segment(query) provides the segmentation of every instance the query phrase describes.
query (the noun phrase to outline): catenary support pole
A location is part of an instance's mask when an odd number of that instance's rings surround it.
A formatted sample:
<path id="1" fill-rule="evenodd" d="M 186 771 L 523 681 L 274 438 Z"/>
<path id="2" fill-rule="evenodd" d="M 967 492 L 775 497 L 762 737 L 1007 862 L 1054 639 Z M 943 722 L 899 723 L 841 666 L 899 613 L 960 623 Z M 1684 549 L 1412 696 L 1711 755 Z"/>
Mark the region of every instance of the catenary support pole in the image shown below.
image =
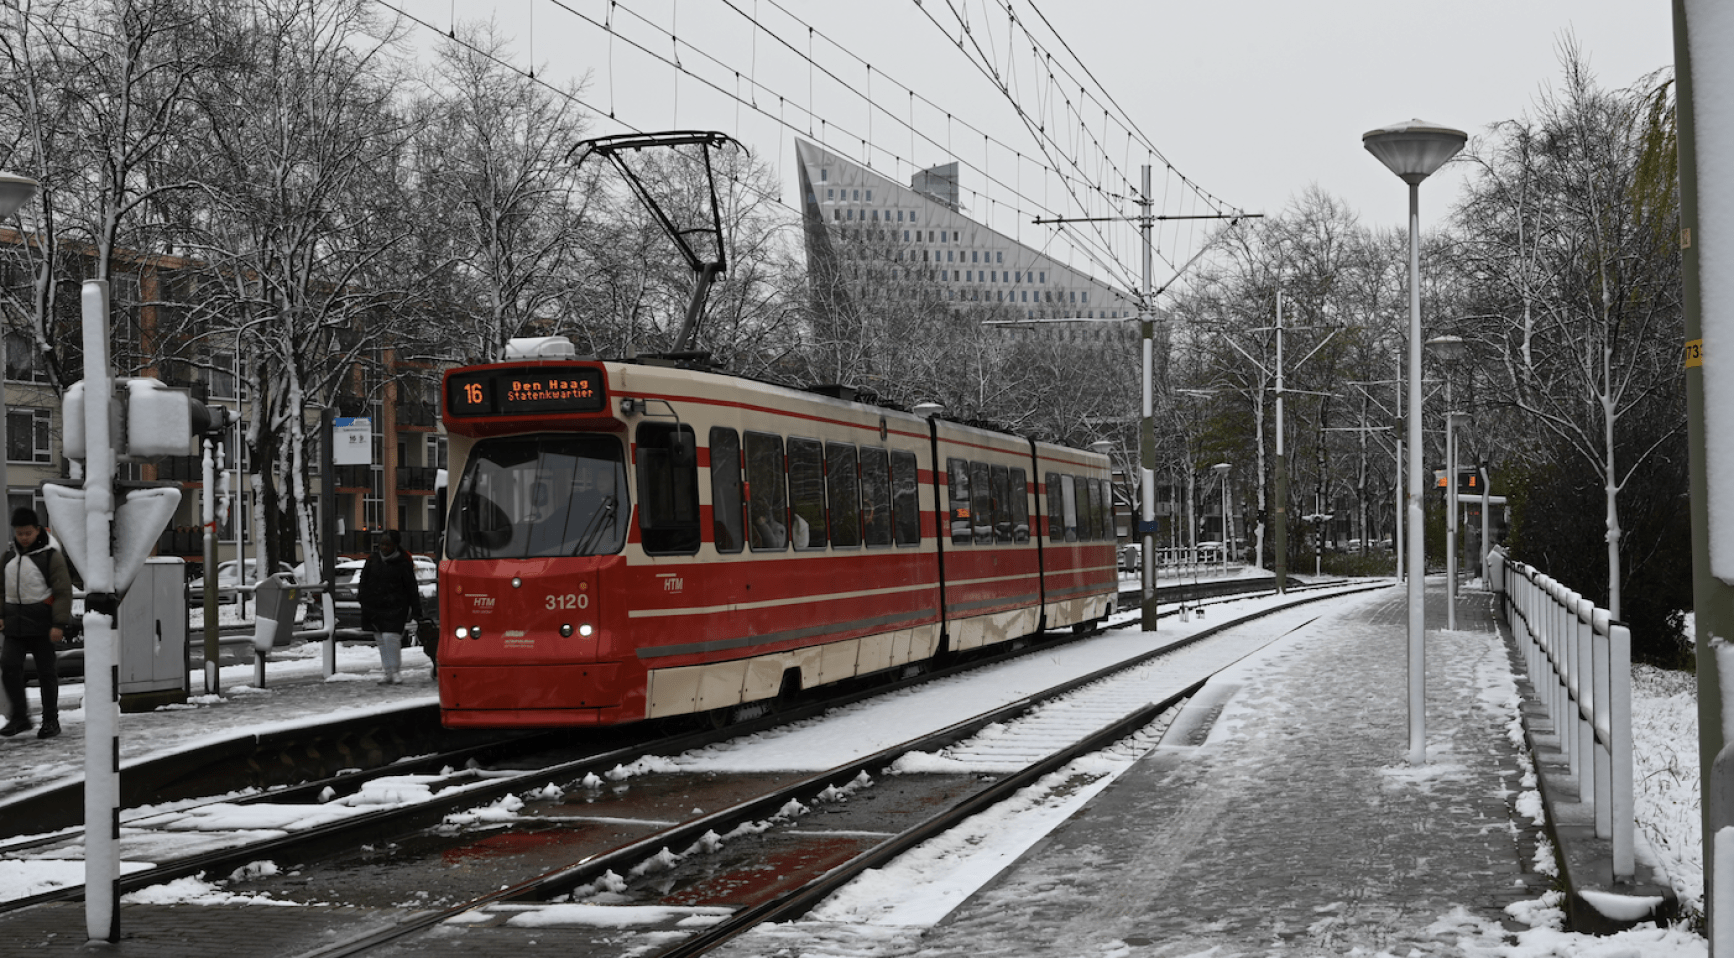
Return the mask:
<path id="1" fill-rule="evenodd" d="M 1142 278 L 1143 294 L 1140 309 L 1140 328 L 1142 351 L 1142 415 L 1139 469 L 1141 482 L 1141 510 L 1140 517 L 1142 602 L 1141 607 L 1141 623 L 1144 631 L 1157 631 L 1155 499 L 1154 465 L 1155 455 L 1154 424 L 1154 310 L 1152 276 L 1152 232 L 1154 220 L 1151 214 L 1151 166 L 1144 165 L 1142 171 L 1140 230 L 1142 250 Z"/>

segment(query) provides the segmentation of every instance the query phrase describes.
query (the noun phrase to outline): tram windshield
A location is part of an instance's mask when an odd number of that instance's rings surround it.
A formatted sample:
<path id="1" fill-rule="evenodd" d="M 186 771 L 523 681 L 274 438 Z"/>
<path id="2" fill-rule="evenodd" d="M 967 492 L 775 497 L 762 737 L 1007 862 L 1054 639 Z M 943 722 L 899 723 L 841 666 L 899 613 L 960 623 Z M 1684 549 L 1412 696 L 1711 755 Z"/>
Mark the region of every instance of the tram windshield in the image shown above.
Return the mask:
<path id="1" fill-rule="evenodd" d="M 453 559 L 484 559 L 608 555 L 621 549 L 629 511 L 627 480 L 620 441 L 606 436 L 541 435 L 480 440 L 473 448 L 454 496 L 446 543 L 447 555 Z"/>

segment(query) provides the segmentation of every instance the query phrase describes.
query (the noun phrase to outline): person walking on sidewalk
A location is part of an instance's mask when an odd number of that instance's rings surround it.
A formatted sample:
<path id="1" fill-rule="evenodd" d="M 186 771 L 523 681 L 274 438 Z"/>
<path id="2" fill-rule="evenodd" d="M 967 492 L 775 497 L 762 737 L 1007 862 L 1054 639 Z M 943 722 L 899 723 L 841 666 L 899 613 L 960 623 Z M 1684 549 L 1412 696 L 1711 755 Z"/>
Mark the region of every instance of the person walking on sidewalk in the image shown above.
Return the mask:
<path id="1" fill-rule="evenodd" d="M 359 600 L 363 629 L 375 633 L 385 677 L 379 684 L 400 684 L 401 644 L 407 621 L 422 618 L 421 600 L 413 563 L 408 554 L 400 549 L 398 534 L 388 529 L 380 534 L 377 551 L 368 557 L 360 575 Z"/>
<path id="2" fill-rule="evenodd" d="M 0 730 L 0 735 L 10 737 L 31 729 L 23 668 L 26 653 L 33 656 L 41 694 L 42 724 L 37 738 L 47 739 L 61 734 L 58 719 L 58 683 L 55 646 L 64 641 L 64 630 L 70 619 L 72 592 L 70 571 L 65 558 L 41 526 L 33 508 L 19 508 L 12 513 L 13 544 L 0 559 L 0 581 L 4 590 L 3 617 L 0 624 L 5 639 L 0 649 L 0 685 L 7 695 L 10 710 L 7 723 Z"/>

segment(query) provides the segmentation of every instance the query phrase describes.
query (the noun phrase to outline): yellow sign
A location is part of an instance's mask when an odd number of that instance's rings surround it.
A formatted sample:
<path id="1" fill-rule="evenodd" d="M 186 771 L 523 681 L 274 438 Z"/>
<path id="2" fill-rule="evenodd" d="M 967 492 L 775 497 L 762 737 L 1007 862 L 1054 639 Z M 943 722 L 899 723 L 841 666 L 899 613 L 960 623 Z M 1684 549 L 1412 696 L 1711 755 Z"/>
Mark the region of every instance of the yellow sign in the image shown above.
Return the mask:
<path id="1" fill-rule="evenodd" d="M 1701 367 L 1703 363 L 1702 350 L 1702 339 L 1697 339 L 1685 343 L 1685 368 Z"/>

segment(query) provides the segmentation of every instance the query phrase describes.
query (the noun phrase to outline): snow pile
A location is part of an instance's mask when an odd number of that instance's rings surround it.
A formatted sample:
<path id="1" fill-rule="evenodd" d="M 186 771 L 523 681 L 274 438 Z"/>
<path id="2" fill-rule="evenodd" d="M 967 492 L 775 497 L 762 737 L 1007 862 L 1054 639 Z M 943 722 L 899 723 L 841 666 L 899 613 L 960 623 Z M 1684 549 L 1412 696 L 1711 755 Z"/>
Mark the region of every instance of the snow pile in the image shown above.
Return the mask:
<path id="1" fill-rule="evenodd" d="M 1647 842 L 1649 855 L 1667 872 L 1684 910 L 1695 917 L 1703 914 L 1703 873 L 1700 776 L 1698 746 L 1696 676 L 1640 665 L 1633 668 L 1632 712 L 1633 716 L 1635 817 L 1641 855 Z"/>
<path id="2" fill-rule="evenodd" d="M 213 883 L 204 880 L 204 872 L 195 876 L 185 877 L 159 885 L 150 886 L 122 897 L 122 904 L 174 904 L 229 905 L 240 904 L 297 907 L 300 903 L 275 899 L 265 894 L 240 894 L 224 890 L 225 881 Z"/>

